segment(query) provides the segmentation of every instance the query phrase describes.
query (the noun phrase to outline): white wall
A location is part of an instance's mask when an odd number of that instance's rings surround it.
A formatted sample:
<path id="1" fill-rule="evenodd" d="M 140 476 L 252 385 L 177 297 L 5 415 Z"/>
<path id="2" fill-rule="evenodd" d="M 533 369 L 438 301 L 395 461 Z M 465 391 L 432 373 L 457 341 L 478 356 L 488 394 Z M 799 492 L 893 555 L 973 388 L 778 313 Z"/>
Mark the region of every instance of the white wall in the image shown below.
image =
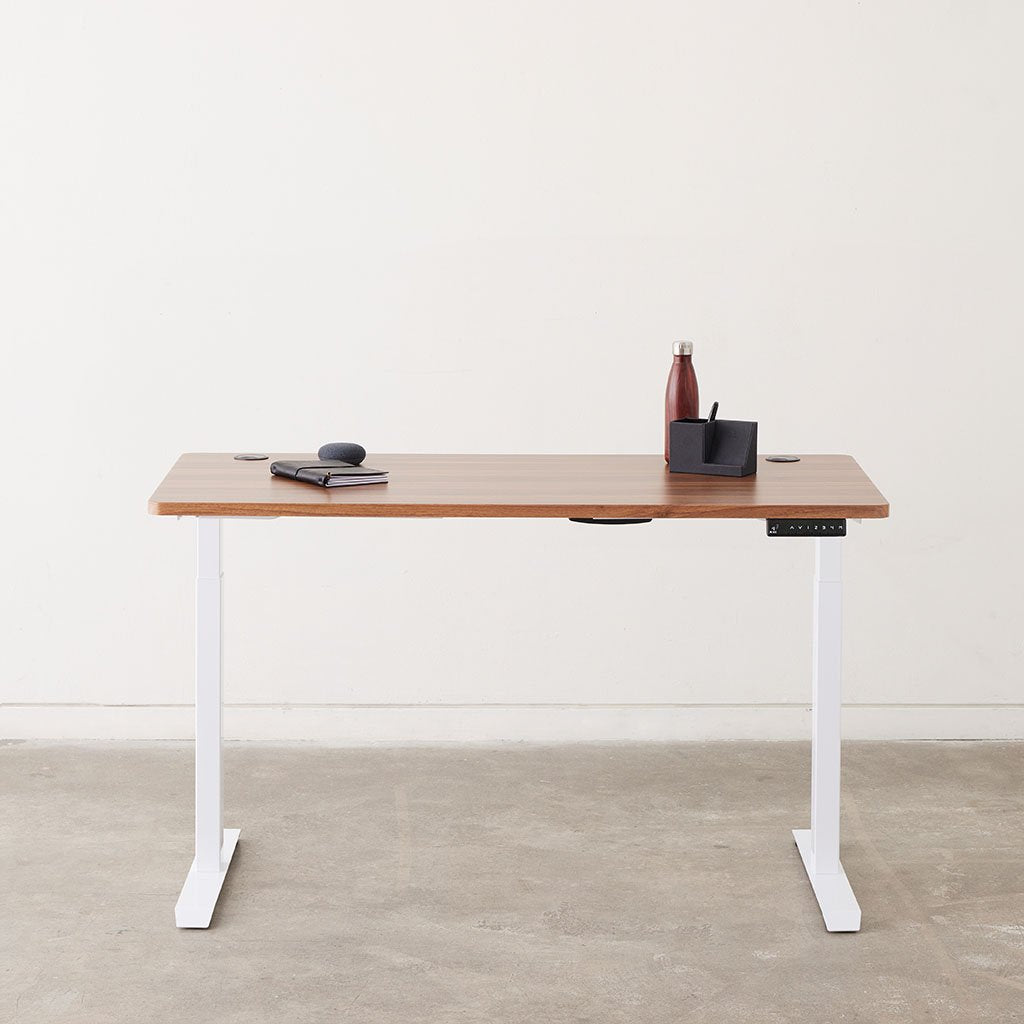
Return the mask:
<path id="1" fill-rule="evenodd" d="M 310 450 L 327 440 L 357 439 L 373 451 L 656 452 L 672 339 L 693 338 L 702 393 L 729 414 L 759 419 L 762 450 L 853 452 L 891 501 L 892 520 L 853 527 L 847 549 L 846 731 L 853 735 L 1024 735 L 1018 394 L 1021 386 L 1022 9 L 1018 3 L 846 2 L 27 3 L 5 5 L 0 32 L 0 242 L 3 476 L 2 736 L 180 736 L 190 732 L 192 524 L 146 516 L 146 497 L 182 450 Z M 765 540 L 762 524 L 675 522 L 614 531 L 546 521 L 282 521 L 226 524 L 226 689 L 230 735 L 336 738 L 433 738 L 806 735 L 812 550 Z"/>

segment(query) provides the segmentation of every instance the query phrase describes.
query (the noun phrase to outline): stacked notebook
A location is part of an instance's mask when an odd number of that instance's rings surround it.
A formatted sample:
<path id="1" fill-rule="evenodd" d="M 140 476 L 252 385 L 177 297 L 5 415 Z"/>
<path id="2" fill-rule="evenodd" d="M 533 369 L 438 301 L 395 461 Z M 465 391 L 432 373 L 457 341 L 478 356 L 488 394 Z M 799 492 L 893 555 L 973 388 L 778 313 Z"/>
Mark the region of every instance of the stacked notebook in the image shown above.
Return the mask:
<path id="1" fill-rule="evenodd" d="M 388 482 L 388 472 L 346 462 L 330 460 L 305 460 L 293 461 L 276 461 L 271 464 L 270 470 L 273 475 L 289 478 L 325 487 L 349 486 L 365 484 L 384 483 Z"/>

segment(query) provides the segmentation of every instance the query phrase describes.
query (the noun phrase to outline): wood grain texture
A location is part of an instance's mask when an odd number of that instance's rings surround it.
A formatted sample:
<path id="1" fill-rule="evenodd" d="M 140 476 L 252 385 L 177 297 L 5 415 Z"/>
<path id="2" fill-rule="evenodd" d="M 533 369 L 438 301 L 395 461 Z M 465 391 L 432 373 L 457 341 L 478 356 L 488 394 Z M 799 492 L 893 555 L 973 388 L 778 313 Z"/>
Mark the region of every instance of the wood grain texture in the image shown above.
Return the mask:
<path id="1" fill-rule="evenodd" d="M 149 511 L 158 515 L 253 517 L 282 516 L 559 518 L 883 518 L 888 516 L 888 503 L 852 457 L 841 455 L 805 455 L 795 464 L 768 463 L 759 455 L 757 475 L 737 479 L 669 473 L 661 455 L 448 455 L 372 454 L 365 464 L 391 472 L 388 484 L 327 489 L 270 475 L 270 463 L 277 459 L 316 458 L 305 453 L 276 454 L 261 462 L 234 461 L 232 454 L 192 453 L 181 456 L 149 500 Z"/>

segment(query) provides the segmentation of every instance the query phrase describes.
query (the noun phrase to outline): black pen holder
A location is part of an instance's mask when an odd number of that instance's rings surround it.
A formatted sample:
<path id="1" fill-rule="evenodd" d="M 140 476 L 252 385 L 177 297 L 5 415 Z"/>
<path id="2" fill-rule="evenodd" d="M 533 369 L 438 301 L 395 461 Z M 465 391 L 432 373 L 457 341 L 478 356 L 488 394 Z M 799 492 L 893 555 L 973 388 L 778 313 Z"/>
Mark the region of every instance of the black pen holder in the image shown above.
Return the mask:
<path id="1" fill-rule="evenodd" d="M 669 427 L 669 468 L 670 472 L 741 477 L 756 473 L 757 439 L 757 422 L 695 419 L 671 420 Z"/>

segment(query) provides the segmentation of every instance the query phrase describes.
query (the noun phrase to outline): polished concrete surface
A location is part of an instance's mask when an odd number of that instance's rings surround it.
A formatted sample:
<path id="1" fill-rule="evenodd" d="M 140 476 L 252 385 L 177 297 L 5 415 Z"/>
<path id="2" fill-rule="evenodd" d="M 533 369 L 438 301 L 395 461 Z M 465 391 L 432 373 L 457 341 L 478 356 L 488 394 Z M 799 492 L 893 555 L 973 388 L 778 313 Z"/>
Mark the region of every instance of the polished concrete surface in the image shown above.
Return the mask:
<path id="1" fill-rule="evenodd" d="M 29 1022 L 264 1022 L 631 1022 L 1008 1022 L 1024 1020 L 1024 743 L 850 743 L 845 753 L 843 862 L 864 912 L 861 934 L 827 934 L 789 832 L 807 823 L 809 748 L 804 744 L 739 743 L 481 748 L 337 749 L 232 745 L 226 752 L 225 825 L 242 827 L 242 838 L 209 931 L 178 931 L 172 909 L 191 858 L 191 764 L 188 746 L 0 744 L 0 1021 Z"/>

